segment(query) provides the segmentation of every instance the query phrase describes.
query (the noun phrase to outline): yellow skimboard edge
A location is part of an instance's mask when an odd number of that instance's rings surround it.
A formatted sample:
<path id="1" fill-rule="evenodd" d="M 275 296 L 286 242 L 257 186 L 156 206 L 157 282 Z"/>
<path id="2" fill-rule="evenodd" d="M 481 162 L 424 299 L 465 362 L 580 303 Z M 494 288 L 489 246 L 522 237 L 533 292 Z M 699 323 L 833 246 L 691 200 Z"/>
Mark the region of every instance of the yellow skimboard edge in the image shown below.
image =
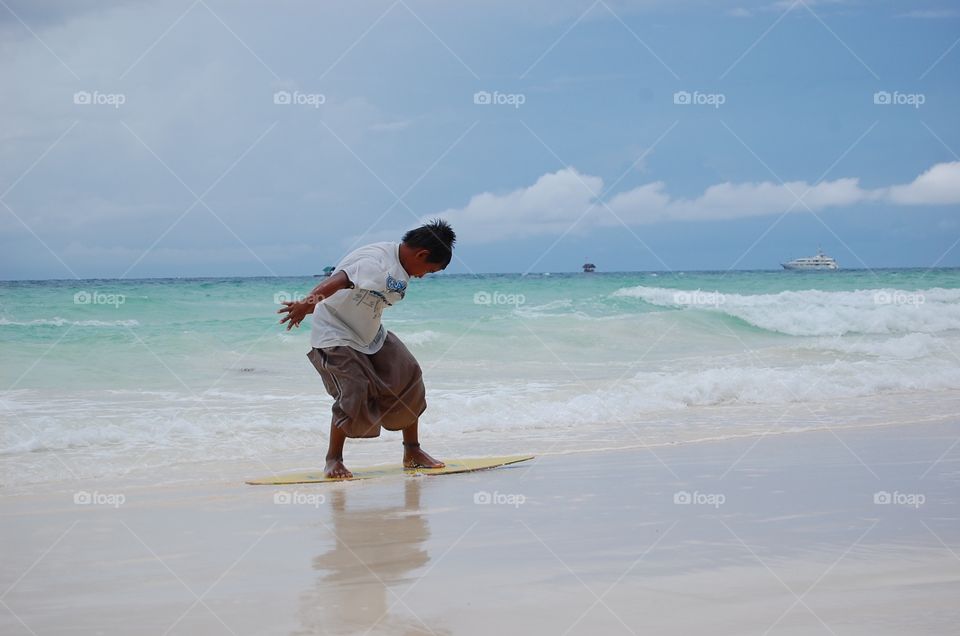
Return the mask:
<path id="1" fill-rule="evenodd" d="M 352 478 L 328 478 L 323 475 L 322 469 L 311 471 L 283 474 L 253 479 L 245 482 L 251 485 L 280 485 L 337 482 L 379 478 L 402 475 L 432 475 L 455 474 L 490 469 L 535 459 L 533 455 L 509 456 L 481 458 L 468 458 L 445 461 L 446 466 L 442 468 L 405 468 L 400 465 L 389 465 L 378 467 L 362 468 L 352 471 Z"/>

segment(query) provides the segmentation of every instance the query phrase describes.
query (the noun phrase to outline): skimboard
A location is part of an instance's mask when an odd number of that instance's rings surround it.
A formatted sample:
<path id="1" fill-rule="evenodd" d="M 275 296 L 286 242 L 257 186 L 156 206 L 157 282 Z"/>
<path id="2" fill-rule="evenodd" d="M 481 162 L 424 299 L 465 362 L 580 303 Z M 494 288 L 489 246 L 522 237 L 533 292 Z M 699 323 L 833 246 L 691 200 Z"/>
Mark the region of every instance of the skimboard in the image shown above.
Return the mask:
<path id="1" fill-rule="evenodd" d="M 349 479 L 325 477 L 322 469 L 310 471 L 275 475 L 248 480 L 246 484 L 257 485 L 280 485 L 310 483 L 335 482 L 368 479 L 402 475 L 438 475 L 463 473 L 495 468 L 534 459 L 532 455 L 512 456 L 447 460 L 444 468 L 405 468 L 401 465 L 389 465 L 351 470 L 353 476 Z"/>

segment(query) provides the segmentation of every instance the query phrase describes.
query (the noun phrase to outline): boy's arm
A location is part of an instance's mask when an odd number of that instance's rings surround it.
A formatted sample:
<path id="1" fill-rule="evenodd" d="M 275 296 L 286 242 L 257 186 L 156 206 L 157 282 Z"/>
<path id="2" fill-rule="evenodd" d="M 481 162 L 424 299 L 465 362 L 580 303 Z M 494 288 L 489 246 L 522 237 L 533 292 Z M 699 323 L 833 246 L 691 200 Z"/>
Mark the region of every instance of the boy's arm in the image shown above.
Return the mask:
<path id="1" fill-rule="evenodd" d="M 342 289 L 353 288 L 354 285 L 343 270 L 340 270 L 317 285 L 314 289 L 302 302 L 308 303 L 312 312 L 313 307 L 325 298 L 334 294 Z"/>
<path id="2" fill-rule="evenodd" d="M 315 306 L 325 298 L 330 296 L 341 290 L 355 287 L 345 272 L 341 270 L 317 285 L 303 301 L 283 302 L 284 307 L 277 311 L 278 314 L 287 314 L 280 320 L 280 324 L 287 322 L 288 331 L 294 326 L 298 327 L 307 314 L 311 314 Z"/>

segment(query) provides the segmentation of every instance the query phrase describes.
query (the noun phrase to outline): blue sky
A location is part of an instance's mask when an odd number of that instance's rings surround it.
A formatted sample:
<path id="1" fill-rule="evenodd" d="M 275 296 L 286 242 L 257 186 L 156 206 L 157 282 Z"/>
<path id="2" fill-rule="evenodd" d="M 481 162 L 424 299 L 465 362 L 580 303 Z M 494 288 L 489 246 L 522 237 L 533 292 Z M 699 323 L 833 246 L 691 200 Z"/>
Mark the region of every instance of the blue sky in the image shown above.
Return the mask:
<path id="1" fill-rule="evenodd" d="M 960 10 L 945 2 L 679 2 L 553 1 L 475 3 L 467 8 L 433 0 L 350 3 L 175 1 L 34 2 L 5 0 L 0 9 L 5 87 L 0 103 L 3 159 L 0 172 L 0 279 L 314 274 L 359 243 L 397 238 L 421 219 L 442 215 L 457 228 L 461 241 L 451 272 L 572 271 L 588 257 L 603 270 L 773 268 L 787 258 L 812 254 L 819 244 L 846 267 L 960 266 L 960 94 Z"/>

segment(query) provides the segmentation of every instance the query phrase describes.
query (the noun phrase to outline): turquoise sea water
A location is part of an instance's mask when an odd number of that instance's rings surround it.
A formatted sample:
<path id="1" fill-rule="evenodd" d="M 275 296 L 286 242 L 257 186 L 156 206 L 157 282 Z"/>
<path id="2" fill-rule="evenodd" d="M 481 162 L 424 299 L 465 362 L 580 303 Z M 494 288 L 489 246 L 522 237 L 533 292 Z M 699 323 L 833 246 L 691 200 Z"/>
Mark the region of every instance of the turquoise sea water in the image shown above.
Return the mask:
<path id="1" fill-rule="evenodd" d="M 383 322 L 405 341 L 424 367 L 430 406 L 422 421 L 424 433 L 453 450 L 549 452 L 575 446 L 616 446 L 624 441 L 658 443 L 823 425 L 825 418 L 869 423 L 953 413 L 960 376 L 960 269 L 805 272 L 783 271 L 495 275 L 437 275 L 412 282 L 405 301 L 386 311 Z M 0 282 L 0 375 L 3 425 L 0 449 L 4 483 L 58 479 L 176 464 L 310 450 L 322 454 L 330 401 L 307 358 L 309 324 L 289 333 L 277 326 L 276 302 L 309 292 L 317 278 L 187 279 Z M 375 455 L 386 441 L 382 438 L 357 449 Z"/>

